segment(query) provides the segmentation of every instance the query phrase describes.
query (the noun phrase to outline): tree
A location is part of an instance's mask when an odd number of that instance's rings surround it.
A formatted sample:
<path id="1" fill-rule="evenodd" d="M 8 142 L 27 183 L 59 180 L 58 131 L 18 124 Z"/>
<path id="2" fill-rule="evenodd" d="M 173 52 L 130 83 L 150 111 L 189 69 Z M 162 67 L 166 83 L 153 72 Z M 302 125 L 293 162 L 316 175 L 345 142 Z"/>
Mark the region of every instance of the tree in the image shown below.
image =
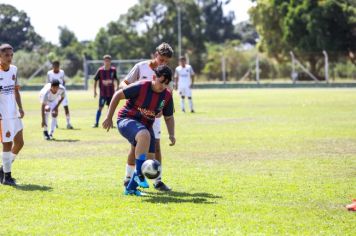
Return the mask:
<path id="1" fill-rule="evenodd" d="M 78 41 L 77 36 L 76 38 L 75 33 L 70 30 L 65 26 L 63 27 L 59 26 L 58 28 L 60 31 L 59 41 L 62 48 L 63 46 L 64 48 L 72 44 L 73 43 L 77 43 Z"/>
<path id="2" fill-rule="evenodd" d="M 35 32 L 33 27 L 31 24 L 30 19 L 25 12 L 19 11 L 14 7 L 10 5 L 4 4 L 0 4 L 0 43 L 9 43 L 16 49 L 21 49 L 32 50 L 36 46 L 42 43 L 42 38 Z"/>

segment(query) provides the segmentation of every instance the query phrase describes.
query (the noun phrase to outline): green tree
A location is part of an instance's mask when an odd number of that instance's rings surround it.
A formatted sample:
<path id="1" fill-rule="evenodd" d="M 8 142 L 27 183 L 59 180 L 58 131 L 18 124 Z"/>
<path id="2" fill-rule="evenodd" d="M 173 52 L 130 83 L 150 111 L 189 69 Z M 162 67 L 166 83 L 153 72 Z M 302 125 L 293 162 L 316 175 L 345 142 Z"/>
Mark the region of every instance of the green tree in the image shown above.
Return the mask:
<path id="1" fill-rule="evenodd" d="M 10 5 L 4 4 L 0 4 L 0 43 L 10 43 L 15 49 L 19 49 L 32 50 L 36 46 L 42 43 L 42 38 L 35 32 L 33 27 L 31 24 L 30 19 L 25 12 L 19 11 L 14 7 Z"/>

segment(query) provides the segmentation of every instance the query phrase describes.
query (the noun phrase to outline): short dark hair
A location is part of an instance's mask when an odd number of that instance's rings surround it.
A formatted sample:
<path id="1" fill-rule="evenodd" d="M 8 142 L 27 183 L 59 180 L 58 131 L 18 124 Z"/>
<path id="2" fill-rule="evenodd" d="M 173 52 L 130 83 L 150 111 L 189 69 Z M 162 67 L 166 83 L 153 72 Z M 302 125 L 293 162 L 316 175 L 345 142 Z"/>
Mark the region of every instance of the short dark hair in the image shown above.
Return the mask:
<path id="1" fill-rule="evenodd" d="M 171 82 L 172 78 L 172 70 L 166 65 L 162 65 L 158 66 L 158 67 L 154 69 L 155 73 L 158 78 L 162 76 L 164 77 L 164 81 L 163 82 L 167 84 L 169 84 Z"/>
<path id="2" fill-rule="evenodd" d="M 60 64 L 61 63 L 57 60 L 56 60 L 52 62 L 52 66 L 59 66 Z"/>
<path id="3" fill-rule="evenodd" d="M 167 58 L 171 58 L 172 57 L 174 52 L 172 48 L 169 44 L 164 42 L 165 43 L 161 43 L 156 49 L 156 53 L 157 51 L 159 55 L 169 57 Z"/>
<path id="4" fill-rule="evenodd" d="M 13 48 L 10 44 L 4 43 L 6 44 L 1 44 L 0 47 L 0 51 L 3 52 L 6 50 L 10 49 L 13 50 Z"/>
<path id="5" fill-rule="evenodd" d="M 186 57 L 185 56 L 181 56 L 180 55 L 179 60 L 186 60 Z"/>
<path id="6" fill-rule="evenodd" d="M 56 87 L 60 85 L 60 83 L 58 79 L 53 79 L 51 82 L 51 87 Z"/>
<path id="7" fill-rule="evenodd" d="M 104 61 L 106 59 L 110 59 L 111 61 L 111 55 L 107 54 L 103 56 Z"/>

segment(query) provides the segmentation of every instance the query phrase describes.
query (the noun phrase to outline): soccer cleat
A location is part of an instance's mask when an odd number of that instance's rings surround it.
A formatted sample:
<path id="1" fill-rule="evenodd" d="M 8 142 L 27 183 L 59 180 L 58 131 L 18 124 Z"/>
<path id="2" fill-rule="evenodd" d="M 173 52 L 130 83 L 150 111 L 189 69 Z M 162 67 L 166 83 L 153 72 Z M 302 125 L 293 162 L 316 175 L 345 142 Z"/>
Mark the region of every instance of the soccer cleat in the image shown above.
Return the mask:
<path id="1" fill-rule="evenodd" d="M 0 170 L 0 183 L 1 183 L 4 177 L 3 165 L 2 167 L 1 165 Z"/>
<path id="2" fill-rule="evenodd" d="M 134 180 L 140 187 L 145 188 L 149 188 L 149 184 L 148 183 L 143 175 L 139 176 L 138 175 L 134 177 Z"/>
<path id="3" fill-rule="evenodd" d="M 154 185 L 154 188 L 159 191 L 171 191 L 172 189 L 161 181 L 157 181 Z"/>
<path id="4" fill-rule="evenodd" d="M 48 131 L 43 131 L 44 139 L 47 140 L 51 140 L 51 138 L 49 134 L 48 135 Z"/>
<path id="5" fill-rule="evenodd" d="M 142 191 L 136 190 L 138 189 L 134 190 L 129 190 L 125 189 L 124 194 L 127 195 L 143 196 L 147 195 L 146 194 L 141 192 Z"/>
<path id="6" fill-rule="evenodd" d="M 356 199 L 353 199 L 353 202 L 350 204 L 346 206 L 347 210 L 352 211 L 356 211 Z"/>
<path id="7" fill-rule="evenodd" d="M 50 139 L 50 140 L 54 140 L 53 134 L 51 134 L 49 135 Z"/>
<path id="8" fill-rule="evenodd" d="M 191 110 L 191 113 L 195 113 L 195 111 L 193 110 Z"/>
<path id="9" fill-rule="evenodd" d="M 13 177 L 12 179 L 11 172 L 7 173 L 4 173 L 4 175 L 3 179 L 1 183 L 5 185 L 16 186 L 16 181 Z"/>
<path id="10" fill-rule="evenodd" d="M 183 110 L 181 111 L 185 113 L 185 109 L 181 109 Z"/>
<path id="11" fill-rule="evenodd" d="M 92 124 L 92 128 L 98 128 L 98 124 L 94 124 L 93 126 Z"/>
<path id="12" fill-rule="evenodd" d="M 74 128 L 71 124 L 67 124 L 67 129 L 74 129 Z"/>

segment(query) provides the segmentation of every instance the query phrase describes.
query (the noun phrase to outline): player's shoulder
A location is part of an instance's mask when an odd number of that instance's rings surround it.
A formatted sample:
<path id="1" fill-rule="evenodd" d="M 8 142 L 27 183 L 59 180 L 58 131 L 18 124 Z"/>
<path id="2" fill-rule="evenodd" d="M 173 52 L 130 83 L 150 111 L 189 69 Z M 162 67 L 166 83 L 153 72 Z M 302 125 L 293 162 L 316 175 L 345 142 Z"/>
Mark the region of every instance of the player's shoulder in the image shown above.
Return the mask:
<path id="1" fill-rule="evenodd" d="M 11 64 L 10 66 L 10 70 L 15 71 L 17 71 L 17 67 L 16 66 Z"/>
<path id="2" fill-rule="evenodd" d="M 149 60 L 144 60 L 146 61 L 143 61 L 136 63 L 136 66 L 140 68 L 149 68 L 150 62 Z"/>

